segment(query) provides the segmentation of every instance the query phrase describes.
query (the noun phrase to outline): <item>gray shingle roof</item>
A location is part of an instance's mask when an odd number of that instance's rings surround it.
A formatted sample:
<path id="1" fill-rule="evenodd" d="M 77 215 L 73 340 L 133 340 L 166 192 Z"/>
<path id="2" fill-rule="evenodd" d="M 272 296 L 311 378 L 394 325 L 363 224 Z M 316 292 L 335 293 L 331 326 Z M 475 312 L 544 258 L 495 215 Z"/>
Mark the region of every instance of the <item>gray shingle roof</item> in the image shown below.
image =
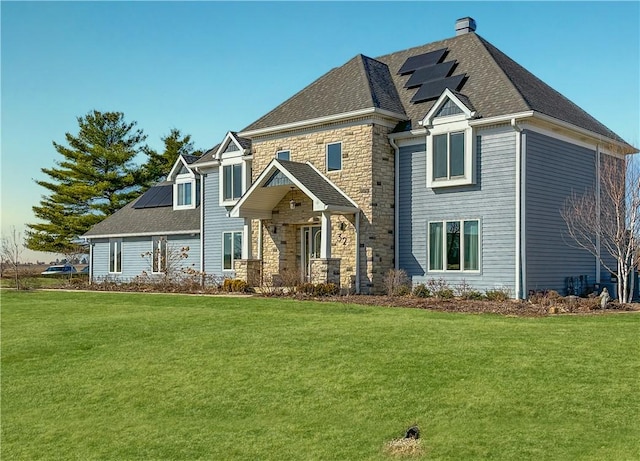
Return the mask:
<path id="1" fill-rule="evenodd" d="M 283 160 L 277 160 L 281 165 L 297 179 L 317 198 L 323 203 L 328 206 L 347 207 L 354 207 L 354 204 L 350 201 L 324 177 L 308 164 Z"/>
<path id="2" fill-rule="evenodd" d="M 83 237 L 109 236 L 154 233 L 160 235 L 164 233 L 189 232 L 200 231 L 200 208 L 185 210 L 173 210 L 173 206 L 137 209 L 132 207 L 138 199 L 136 199 L 102 221 L 93 226 Z"/>
<path id="3" fill-rule="evenodd" d="M 218 144 L 213 147 L 205 152 L 200 158 L 193 163 L 198 164 L 209 162 L 215 159 L 215 155 L 220 146 L 220 144 Z"/>
<path id="4" fill-rule="evenodd" d="M 200 157 L 196 155 L 192 155 L 182 154 L 182 156 L 189 165 L 197 161 Z"/>
<path id="5" fill-rule="evenodd" d="M 243 132 L 265 128 L 368 108 L 381 108 L 406 115 L 411 124 L 404 128 L 418 128 L 418 123 L 431 108 L 435 100 L 414 103 L 410 102 L 418 88 L 405 89 L 404 86 L 411 74 L 399 75 L 398 71 L 408 58 L 440 49 L 447 48 L 443 61 L 457 61 L 452 75 L 466 74 L 467 79 L 458 91 L 478 117 L 486 118 L 530 111 L 534 111 L 550 116 L 604 136 L 621 141 L 620 137 L 568 99 L 539 79 L 474 32 L 389 54 L 374 59 L 358 55 L 343 65 L 333 69 L 262 117 L 246 127 Z"/>
<path id="6" fill-rule="evenodd" d="M 389 70 L 385 64 L 362 55 L 358 55 L 343 65 L 333 69 L 262 117 L 242 130 L 246 131 L 275 126 L 368 108 L 375 107 L 404 114 L 404 110 L 400 101 Z"/>

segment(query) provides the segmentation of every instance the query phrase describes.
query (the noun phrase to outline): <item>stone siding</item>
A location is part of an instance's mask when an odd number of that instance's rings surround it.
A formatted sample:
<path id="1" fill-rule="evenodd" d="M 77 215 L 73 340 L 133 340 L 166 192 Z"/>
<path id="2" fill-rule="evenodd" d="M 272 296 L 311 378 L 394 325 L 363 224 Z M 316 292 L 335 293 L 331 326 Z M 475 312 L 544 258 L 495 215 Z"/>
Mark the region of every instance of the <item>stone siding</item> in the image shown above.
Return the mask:
<path id="1" fill-rule="evenodd" d="M 298 162 L 310 162 L 354 201 L 361 210 L 360 225 L 360 287 L 362 293 L 382 291 L 384 274 L 394 266 L 394 153 L 387 137 L 390 129 L 377 124 L 364 124 L 266 139 L 253 139 L 253 181 L 280 150 L 290 150 L 290 160 Z M 272 220 L 263 220 L 263 283 L 270 283 L 272 276 L 278 275 L 284 279 L 290 279 L 300 274 L 300 228 L 304 225 L 320 225 L 319 212 L 313 212 L 311 200 L 297 190 L 286 195 L 275 208 Z M 356 252 L 355 215 L 335 215 L 331 217 L 332 229 L 332 258 L 340 259 L 340 285 L 345 288 L 355 289 Z M 342 142 L 342 170 L 326 172 L 326 144 Z M 253 222 L 253 247 L 255 252 L 258 247 L 258 221 Z M 299 205 L 293 211 L 289 207 L 289 201 L 293 198 Z"/>

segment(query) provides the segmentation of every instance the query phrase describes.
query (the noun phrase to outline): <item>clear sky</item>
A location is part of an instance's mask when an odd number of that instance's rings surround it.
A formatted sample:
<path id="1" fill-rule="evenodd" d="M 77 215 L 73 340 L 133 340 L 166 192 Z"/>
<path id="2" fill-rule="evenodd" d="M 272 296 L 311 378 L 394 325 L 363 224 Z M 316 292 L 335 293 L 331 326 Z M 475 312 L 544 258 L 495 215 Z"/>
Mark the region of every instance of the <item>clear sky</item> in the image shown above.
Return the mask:
<path id="1" fill-rule="evenodd" d="M 634 145 L 640 144 L 640 2 L 196 2 L 1 2 L 1 225 L 3 236 L 13 225 L 24 234 L 26 224 L 35 220 L 31 209 L 46 191 L 32 181 L 47 177 L 39 170 L 61 159 L 51 142 L 65 143 L 65 133 L 78 134 L 77 118 L 92 110 L 123 112 L 127 121 L 136 121 L 148 136 L 147 143 L 160 151 L 163 137 L 174 127 L 192 136 L 196 148 L 206 149 L 218 143 L 228 130 L 240 130 L 331 69 L 360 53 L 374 57 L 454 36 L 455 19 L 469 15 L 477 21 L 477 33 Z M 24 257 L 50 260 L 56 256 L 24 252 Z"/>

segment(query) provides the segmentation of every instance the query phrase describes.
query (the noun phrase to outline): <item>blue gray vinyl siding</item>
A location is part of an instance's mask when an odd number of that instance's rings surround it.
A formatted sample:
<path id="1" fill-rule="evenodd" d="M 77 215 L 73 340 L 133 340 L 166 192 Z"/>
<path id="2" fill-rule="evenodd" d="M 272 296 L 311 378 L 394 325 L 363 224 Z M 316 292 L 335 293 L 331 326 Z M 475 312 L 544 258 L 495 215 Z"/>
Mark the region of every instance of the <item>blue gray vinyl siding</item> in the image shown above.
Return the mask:
<path id="1" fill-rule="evenodd" d="M 463 280 L 477 290 L 506 288 L 515 294 L 515 133 L 510 127 L 475 132 L 477 176 L 476 185 L 428 190 L 426 186 L 426 157 L 424 144 L 400 148 L 399 166 L 399 267 L 407 272 L 414 284 L 425 283 L 429 280 L 444 278 L 452 287 Z M 480 223 L 481 253 L 480 272 L 429 272 L 427 260 L 427 227 L 429 221 L 463 220 L 478 219 Z"/>
<path id="2" fill-rule="evenodd" d="M 222 252 L 223 238 L 223 233 L 231 231 L 243 231 L 243 218 L 231 218 L 227 217 L 227 208 L 219 206 L 219 172 L 216 170 L 204 176 L 204 213 L 203 232 L 204 254 L 204 272 L 208 275 L 215 277 L 234 277 L 236 273 L 232 272 L 223 271 L 223 256 Z"/>
<path id="3" fill-rule="evenodd" d="M 150 257 L 142 255 L 152 251 L 152 236 L 142 236 L 138 237 L 122 237 L 122 271 L 118 273 L 109 273 L 109 239 L 92 239 L 93 247 L 92 268 L 94 281 L 114 280 L 126 282 L 145 272 L 151 275 L 151 262 Z M 188 247 L 187 258 L 181 259 L 173 258 L 173 268 L 178 272 L 182 269 L 191 268 L 197 271 L 200 267 L 199 236 L 174 235 L 167 236 L 168 251 L 174 255 L 178 254 L 182 248 Z"/>
<path id="4" fill-rule="evenodd" d="M 573 192 L 580 194 L 594 187 L 596 179 L 596 155 L 595 151 L 528 130 L 524 132 L 526 147 L 525 212 L 526 290 L 555 290 L 564 295 L 566 288 L 566 277 L 587 275 L 592 284 L 595 280 L 596 265 L 594 256 L 584 250 L 576 248 L 567 233 L 566 226 L 560 212 L 566 199 Z"/>

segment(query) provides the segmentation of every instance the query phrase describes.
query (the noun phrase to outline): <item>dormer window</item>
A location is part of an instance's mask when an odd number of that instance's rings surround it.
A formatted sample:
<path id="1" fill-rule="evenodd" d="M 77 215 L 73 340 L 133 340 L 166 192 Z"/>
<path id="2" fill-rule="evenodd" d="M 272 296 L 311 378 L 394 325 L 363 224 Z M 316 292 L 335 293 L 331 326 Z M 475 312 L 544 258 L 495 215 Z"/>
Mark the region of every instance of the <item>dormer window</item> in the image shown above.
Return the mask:
<path id="1" fill-rule="evenodd" d="M 234 132 L 228 132 L 216 153 L 216 158 L 220 161 L 219 174 L 219 205 L 227 207 L 234 206 L 244 193 L 251 183 L 251 165 L 250 144 L 249 140 L 243 138 L 239 138 Z"/>
<path id="2" fill-rule="evenodd" d="M 174 209 L 178 210 L 181 209 L 190 209 L 195 208 L 196 200 L 196 195 L 195 178 L 191 177 L 191 175 L 177 175 L 174 185 Z"/>
<path id="3" fill-rule="evenodd" d="M 426 183 L 428 188 L 435 188 L 470 185 L 475 184 L 475 153 L 473 143 L 473 130 L 468 121 L 474 117 L 475 113 L 461 101 L 469 101 L 464 97 L 446 88 L 421 123 L 428 131 L 426 143 L 427 151 L 427 179 Z"/>

